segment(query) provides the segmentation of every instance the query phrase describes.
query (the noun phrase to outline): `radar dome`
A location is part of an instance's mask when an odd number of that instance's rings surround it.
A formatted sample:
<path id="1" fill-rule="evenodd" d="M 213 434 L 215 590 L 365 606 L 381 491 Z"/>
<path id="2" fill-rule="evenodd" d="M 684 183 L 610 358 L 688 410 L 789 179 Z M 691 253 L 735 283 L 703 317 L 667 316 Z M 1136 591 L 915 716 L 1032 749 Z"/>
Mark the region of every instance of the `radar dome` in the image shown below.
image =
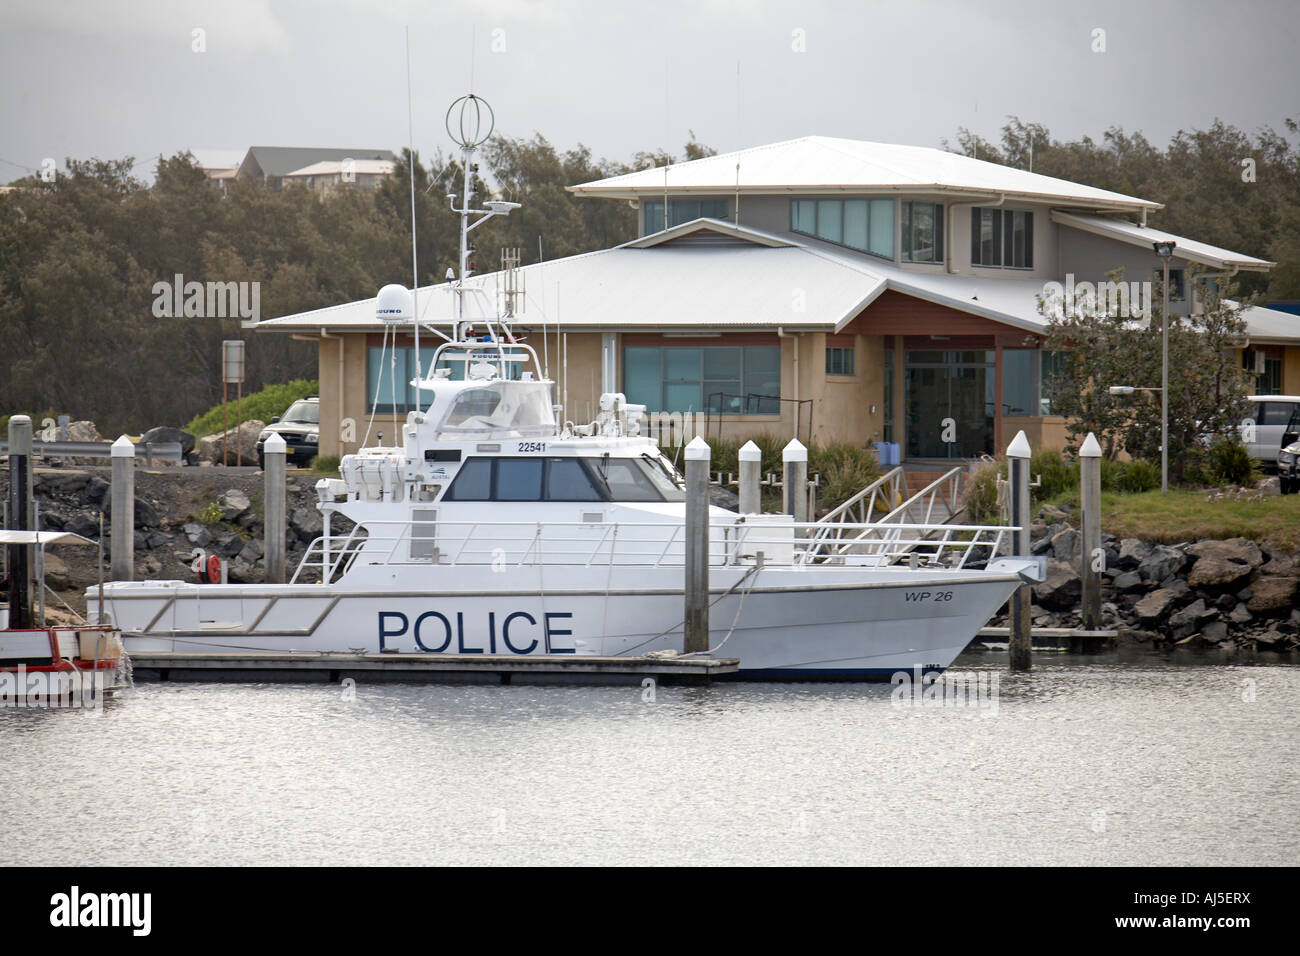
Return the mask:
<path id="1" fill-rule="evenodd" d="M 403 286 L 399 284 L 389 284 L 379 290 L 376 301 L 376 316 L 381 322 L 394 324 L 412 322 L 412 308 L 410 292 Z"/>

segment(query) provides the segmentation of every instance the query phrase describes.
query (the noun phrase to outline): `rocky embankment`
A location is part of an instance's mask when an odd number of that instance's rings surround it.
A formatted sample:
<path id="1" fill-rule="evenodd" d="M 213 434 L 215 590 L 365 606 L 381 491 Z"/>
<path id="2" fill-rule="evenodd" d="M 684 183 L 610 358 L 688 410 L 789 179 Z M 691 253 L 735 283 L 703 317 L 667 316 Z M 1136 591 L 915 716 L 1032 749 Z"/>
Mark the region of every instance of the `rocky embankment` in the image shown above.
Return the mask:
<path id="1" fill-rule="evenodd" d="M 1295 555 L 1265 549 L 1245 538 L 1199 540 L 1163 545 L 1103 533 L 1102 542 L 1105 553 L 1102 598 L 1103 627 L 1118 631 L 1118 642 L 1160 646 L 1231 647 L 1254 646 L 1260 649 L 1287 651 L 1300 647 L 1300 562 Z M 1080 533 L 1070 525 L 1068 513 L 1045 506 L 1031 526 L 1032 552 L 1048 558 L 1048 578 L 1033 588 L 1033 624 L 1037 627 L 1070 627 L 1078 624 L 1082 584 L 1079 574 Z"/>
<path id="2" fill-rule="evenodd" d="M 135 578 L 196 580 L 191 565 L 198 551 L 218 555 L 228 562 L 229 580 L 240 582 L 264 581 L 263 475 L 232 472 L 219 469 L 161 468 L 156 470 L 138 469 L 135 476 Z M 99 535 L 101 510 L 104 514 L 104 560 L 107 573 L 111 519 L 110 469 L 90 467 L 75 469 L 37 469 L 33 482 L 42 529 L 71 531 L 95 541 Z M 46 581 L 59 597 L 79 612 L 84 609 L 84 589 L 97 583 L 96 548 L 56 544 L 46 550 Z M 311 541 L 322 533 L 322 524 L 313 487 L 318 476 L 305 473 L 291 476 L 286 484 L 287 512 L 286 547 L 288 568 L 295 568 Z M 8 471 L 0 469 L 0 490 L 8 494 Z M 344 519 L 335 519 L 334 528 L 345 533 L 352 526 Z"/>

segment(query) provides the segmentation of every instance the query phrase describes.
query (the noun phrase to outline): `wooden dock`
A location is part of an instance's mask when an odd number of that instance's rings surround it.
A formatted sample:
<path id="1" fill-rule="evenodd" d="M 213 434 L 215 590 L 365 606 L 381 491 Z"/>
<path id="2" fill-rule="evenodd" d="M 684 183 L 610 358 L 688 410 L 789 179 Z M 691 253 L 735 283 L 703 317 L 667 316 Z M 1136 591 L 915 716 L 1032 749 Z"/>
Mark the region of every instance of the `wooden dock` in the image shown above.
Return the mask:
<path id="1" fill-rule="evenodd" d="M 665 684 L 699 684 L 738 671 L 739 659 L 577 656 L 569 658 L 554 655 L 534 657 L 479 654 L 306 653 L 223 652 L 219 653 L 136 652 L 130 655 L 134 680 L 204 682 L 233 681 L 286 682 L 337 682 L 349 678 L 361 682 L 592 683 L 637 683 L 648 677 Z"/>

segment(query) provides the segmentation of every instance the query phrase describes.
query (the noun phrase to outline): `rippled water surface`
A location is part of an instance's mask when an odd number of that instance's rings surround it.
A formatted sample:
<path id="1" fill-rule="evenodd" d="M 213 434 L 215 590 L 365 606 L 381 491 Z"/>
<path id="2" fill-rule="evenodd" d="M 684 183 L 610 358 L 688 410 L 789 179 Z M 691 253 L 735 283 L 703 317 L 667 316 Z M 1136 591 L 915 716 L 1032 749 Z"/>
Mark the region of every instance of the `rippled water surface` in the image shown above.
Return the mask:
<path id="1" fill-rule="evenodd" d="M 967 658 L 972 667 L 999 675 L 996 709 L 898 708 L 887 685 L 727 684 L 692 688 L 659 686 L 650 702 L 639 686 L 541 686 L 357 685 L 354 701 L 337 685 L 139 684 L 92 717 L 72 712 L 0 711 L 0 864 L 38 864 L 833 863 L 856 864 L 1298 864 L 1300 666 L 1174 666 L 1157 659 L 1126 663 L 1096 658 L 1041 659 L 1030 676 L 1007 677 L 1004 656 Z"/>

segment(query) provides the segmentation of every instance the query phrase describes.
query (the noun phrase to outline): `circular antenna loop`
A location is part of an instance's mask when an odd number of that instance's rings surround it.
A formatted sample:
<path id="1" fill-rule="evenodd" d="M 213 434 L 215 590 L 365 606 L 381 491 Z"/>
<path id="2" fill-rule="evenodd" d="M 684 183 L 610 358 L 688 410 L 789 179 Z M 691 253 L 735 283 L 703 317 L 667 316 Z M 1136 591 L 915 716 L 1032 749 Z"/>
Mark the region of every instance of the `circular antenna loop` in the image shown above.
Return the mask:
<path id="1" fill-rule="evenodd" d="M 471 93 L 461 97 L 453 102 L 447 113 L 445 123 L 448 134 L 453 142 L 465 149 L 474 149 L 483 144 L 493 133 L 495 122 L 494 113 L 487 101 Z"/>

